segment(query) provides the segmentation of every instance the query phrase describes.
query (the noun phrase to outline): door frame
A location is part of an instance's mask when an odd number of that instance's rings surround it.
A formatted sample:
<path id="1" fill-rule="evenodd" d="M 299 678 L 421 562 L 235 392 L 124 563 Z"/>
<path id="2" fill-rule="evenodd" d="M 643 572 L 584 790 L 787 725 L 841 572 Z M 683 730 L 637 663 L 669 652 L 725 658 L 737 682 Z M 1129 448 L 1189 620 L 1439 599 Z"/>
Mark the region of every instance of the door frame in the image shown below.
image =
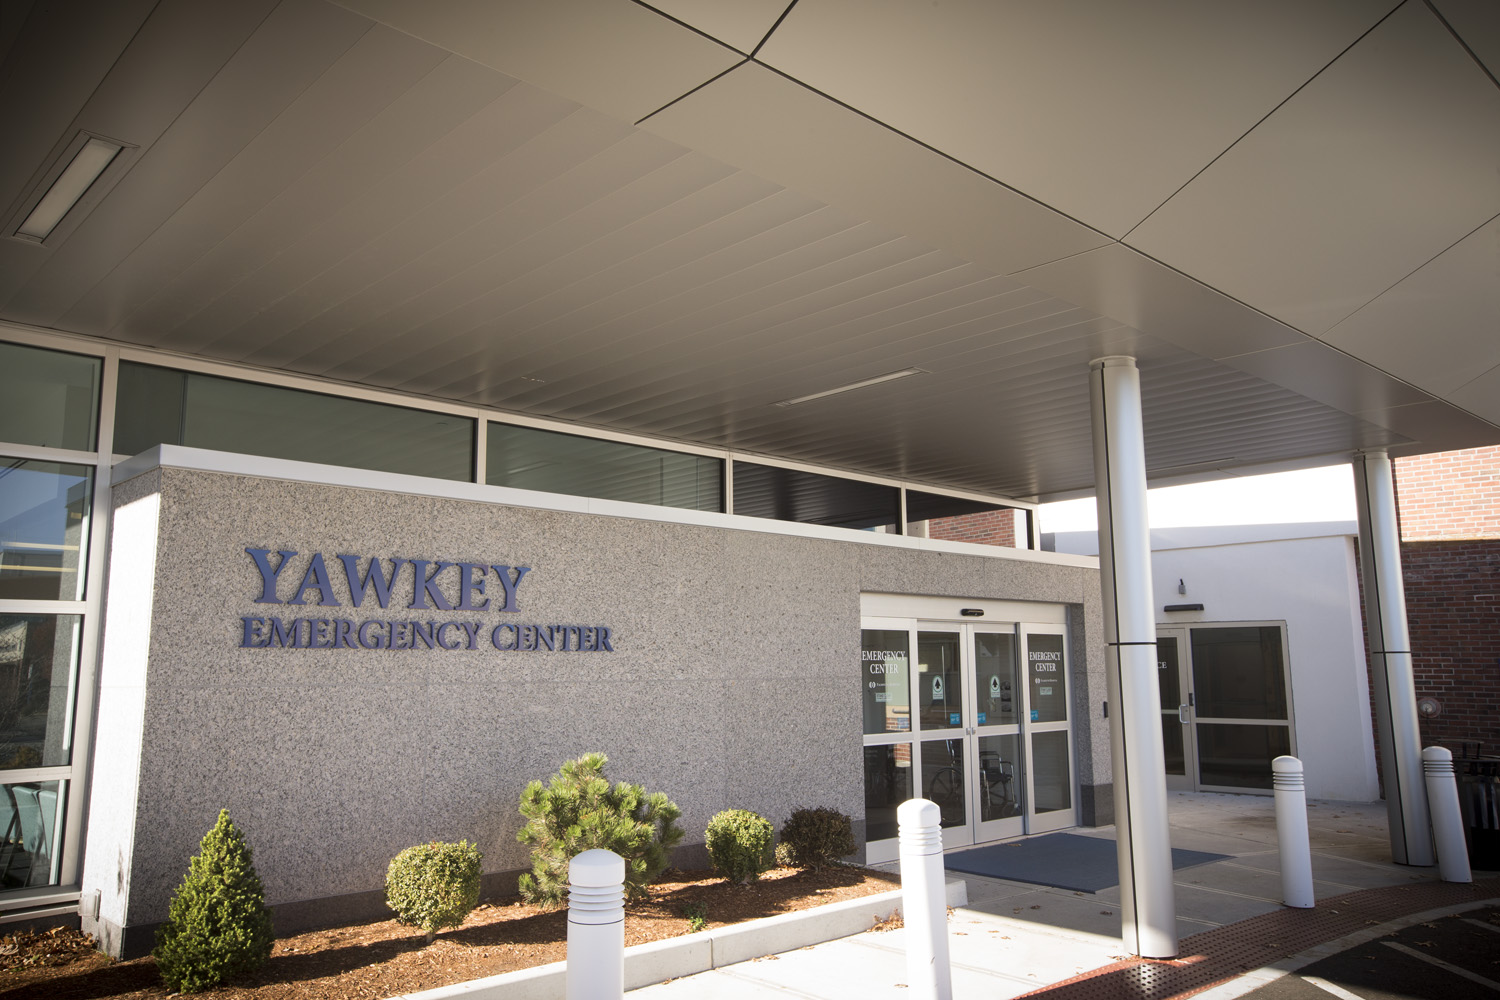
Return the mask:
<path id="1" fill-rule="evenodd" d="M 965 823 L 943 828 L 944 849 L 953 849 L 1077 826 L 1078 780 L 1073 732 L 1073 656 L 1064 607 L 1038 606 L 1021 620 L 985 616 L 985 621 L 905 615 L 867 614 L 861 617 L 861 630 L 904 631 L 908 634 L 910 730 L 862 735 L 862 746 L 908 744 L 912 795 L 923 796 L 923 744 L 962 739 L 961 786 L 964 790 Z M 957 635 L 963 690 L 960 725 L 924 730 L 920 720 L 920 672 L 917 665 L 920 632 Z M 978 724 L 975 636 L 981 634 L 1010 636 L 1019 703 L 1016 723 Z M 979 795 L 988 794 L 978 741 L 987 736 L 1017 736 L 1022 757 L 1019 775 L 1026 806 L 1017 816 L 981 821 Z M 1065 719 L 1059 722 L 1033 724 L 1029 720 L 1031 698 L 1026 639 L 1035 633 L 1062 637 Z M 1069 807 L 1038 814 L 1034 811 L 1032 734 L 1066 731 Z M 867 842 L 867 863 L 895 860 L 899 851 L 897 838 Z"/>

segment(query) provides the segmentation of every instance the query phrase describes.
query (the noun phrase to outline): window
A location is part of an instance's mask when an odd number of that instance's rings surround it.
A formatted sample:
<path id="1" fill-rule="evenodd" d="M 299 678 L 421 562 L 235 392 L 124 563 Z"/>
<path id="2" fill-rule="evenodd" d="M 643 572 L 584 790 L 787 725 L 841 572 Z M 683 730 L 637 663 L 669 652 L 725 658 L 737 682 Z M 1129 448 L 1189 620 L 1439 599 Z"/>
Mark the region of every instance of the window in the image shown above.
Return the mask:
<path id="1" fill-rule="evenodd" d="M 102 363 L 100 359 L 0 342 L 0 441 L 80 451 L 93 451 L 95 446 Z"/>
<path id="2" fill-rule="evenodd" d="M 734 513 L 756 517 L 861 529 L 885 530 L 894 533 L 900 517 L 899 488 L 892 486 L 841 478 L 798 470 L 736 461 L 734 465 Z"/>
<path id="3" fill-rule="evenodd" d="M 580 496 L 709 511 L 723 511 L 723 460 L 709 457 L 513 425 L 490 423 L 487 428 L 486 477 L 487 484 Z"/>

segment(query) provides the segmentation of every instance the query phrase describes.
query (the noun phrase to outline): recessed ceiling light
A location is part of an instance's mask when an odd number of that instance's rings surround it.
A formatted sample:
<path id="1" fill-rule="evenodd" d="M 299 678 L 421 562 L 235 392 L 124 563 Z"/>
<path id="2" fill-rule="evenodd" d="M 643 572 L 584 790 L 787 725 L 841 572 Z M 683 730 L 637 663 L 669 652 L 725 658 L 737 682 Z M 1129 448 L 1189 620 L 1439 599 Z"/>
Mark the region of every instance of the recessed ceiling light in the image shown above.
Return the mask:
<path id="1" fill-rule="evenodd" d="M 776 402 L 776 406 L 790 406 L 853 390 L 927 373 L 923 368 L 907 368 L 806 395 Z"/>
<path id="2" fill-rule="evenodd" d="M 73 208 L 124 147 L 120 144 L 91 136 L 78 150 L 68 165 L 59 175 L 14 233 L 18 237 L 39 243 L 45 241 L 62 220 Z"/>

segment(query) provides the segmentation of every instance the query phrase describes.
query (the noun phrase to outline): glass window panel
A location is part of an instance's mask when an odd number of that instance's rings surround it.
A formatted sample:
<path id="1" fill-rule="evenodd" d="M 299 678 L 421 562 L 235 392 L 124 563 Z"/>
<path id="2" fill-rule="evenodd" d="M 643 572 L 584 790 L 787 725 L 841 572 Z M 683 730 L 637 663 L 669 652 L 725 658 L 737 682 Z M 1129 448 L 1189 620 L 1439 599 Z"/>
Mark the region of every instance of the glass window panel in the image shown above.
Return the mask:
<path id="1" fill-rule="evenodd" d="M 903 630 L 867 630 L 862 630 L 861 677 L 864 733 L 872 734 L 911 730 L 909 672 L 909 634 Z"/>
<path id="2" fill-rule="evenodd" d="M 965 775 L 963 757 L 964 739 L 922 741 L 921 747 L 922 795 L 940 807 L 942 827 L 963 826 L 967 822 L 965 800 Z"/>
<path id="3" fill-rule="evenodd" d="M 975 662 L 977 706 L 976 725 L 1010 725 L 1019 722 L 1019 700 L 1017 688 L 1017 668 L 1014 652 L 1014 637 L 1008 634 L 976 633 L 975 638 Z"/>
<path id="4" fill-rule="evenodd" d="M 980 808 L 982 821 L 1002 819 L 1022 815 L 1025 809 L 1024 772 L 1020 755 L 1021 735 L 998 735 L 978 738 L 981 795 Z"/>
<path id="5" fill-rule="evenodd" d="M 925 730 L 956 728 L 962 726 L 963 682 L 960 666 L 960 639 L 958 633 L 938 632 L 918 632 L 917 680 L 920 727 Z"/>
<path id="6" fill-rule="evenodd" d="M 0 458 L 0 599 L 79 600 L 83 598 L 93 479 L 91 466 Z"/>
<path id="7" fill-rule="evenodd" d="M 1071 809 L 1071 780 L 1069 762 L 1069 733 L 1065 731 L 1032 734 L 1034 812 L 1039 813 Z"/>
<path id="8" fill-rule="evenodd" d="M 734 513 L 748 516 L 862 529 L 896 532 L 900 509 L 899 490 L 895 487 L 795 470 L 736 461 L 734 465 Z"/>
<path id="9" fill-rule="evenodd" d="M 1033 634 L 1027 637 L 1030 714 L 1030 722 L 1048 722 L 1067 721 L 1067 699 L 1063 635 Z"/>
<path id="10" fill-rule="evenodd" d="M 1177 641 L 1175 637 L 1159 637 L 1157 642 L 1158 660 L 1158 679 L 1161 709 L 1175 711 L 1185 700 L 1180 695 L 1180 666 L 1178 654 Z"/>
<path id="11" fill-rule="evenodd" d="M 1171 713 L 1163 712 L 1162 719 L 1163 742 L 1165 763 L 1165 773 L 1172 775 L 1185 775 L 1185 751 L 1183 725 L 1175 711 Z"/>
<path id="12" fill-rule="evenodd" d="M 1223 725 L 1198 722 L 1196 729 L 1201 784 L 1268 789 L 1272 788 L 1271 763 L 1274 758 L 1291 753 L 1289 727 L 1284 725 Z"/>
<path id="13" fill-rule="evenodd" d="M 71 720 L 79 646 L 80 616 L 0 614 L 0 770 L 68 765 L 71 761 Z"/>
<path id="14" fill-rule="evenodd" d="M 461 481 L 472 480 L 475 425 L 473 419 L 393 405 L 193 373 L 132 370 L 149 367 L 122 363 L 117 407 L 115 452 L 134 455 L 162 443 Z M 181 379 L 181 404 L 171 401 Z"/>
<path id="15" fill-rule="evenodd" d="M 58 869 L 58 833 L 67 783 L 63 781 L 46 781 L 3 785 L 0 791 L 0 891 L 56 885 Z"/>
<path id="16" fill-rule="evenodd" d="M 84 451 L 95 450 L 102 359 L 6 343 L 0 343 L 0 441 Z"/>
<path id="17" fill-rule="evenodd" d="M 1193 685 L 1196 701 L 1196 715 L 1200 718 L 1287 719 L 1287 705 L 1282 654 L 1281 630 L 1279 626 L 1195 628 L 1191 630 Z"/>
<path id="18" fill-rule="evenodd" d="M 999 504 L 940 495 L 907 489 L 906 496 L 907 533 L 917 536 L 1005 547 L 1024 547 L 1025 520 L 1016 516 L 1022 512 Z"/>
<path id="19" fill-rule="evenodd" d="M 864 747 L 865 801 L 865 835 L 868 842 L 898 837 L 897 807 L 912 797 L 911 743 Z"/>
<path id="20" fill-rule="evenodd" d="M 493 422 L 487 428 L 486 480 L 489 484 L 581 496 L 708 511 L 723 511 L 723 461 L 715 458 Z"/>

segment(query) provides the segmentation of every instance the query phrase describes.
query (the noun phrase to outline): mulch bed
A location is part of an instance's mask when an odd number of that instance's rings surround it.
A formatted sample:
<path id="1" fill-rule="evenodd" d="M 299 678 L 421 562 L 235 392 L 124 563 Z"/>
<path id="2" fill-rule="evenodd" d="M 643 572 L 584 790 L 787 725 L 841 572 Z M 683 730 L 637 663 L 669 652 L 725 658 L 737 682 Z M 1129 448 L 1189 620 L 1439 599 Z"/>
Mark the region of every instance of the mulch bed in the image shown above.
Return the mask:
<path id="1" fill-rule="evenodd" d="M 543 910 L 510 898 L 480 905 L 461 927 L 444 932 L 428 947 L 421 931 L 388 921 L 316 931 L 277 940 L 270 960 L 251 978 L 198 995 L 215 1000 L 343 1000 L 347 998 L 384 998 L 563 960 L 565 956 L 566 910 Z M 684 909 L 703 908 L 707 929 L 899 888 L 898 877 L 861 868 L 842 866 L 817 870 L 774 869 L 749 886 L 732 885 L 708 872 L 670 872 L 652 887 L 651 900 L 628 907 L 624 934 L 627 946 L 691 932 Z M 156 1000 L 171 996 L 150 957 L 118 963 L 93 950 L 93 940 L 74 930 L 57 929 L 0 936 L 0 1000 Z"/>

